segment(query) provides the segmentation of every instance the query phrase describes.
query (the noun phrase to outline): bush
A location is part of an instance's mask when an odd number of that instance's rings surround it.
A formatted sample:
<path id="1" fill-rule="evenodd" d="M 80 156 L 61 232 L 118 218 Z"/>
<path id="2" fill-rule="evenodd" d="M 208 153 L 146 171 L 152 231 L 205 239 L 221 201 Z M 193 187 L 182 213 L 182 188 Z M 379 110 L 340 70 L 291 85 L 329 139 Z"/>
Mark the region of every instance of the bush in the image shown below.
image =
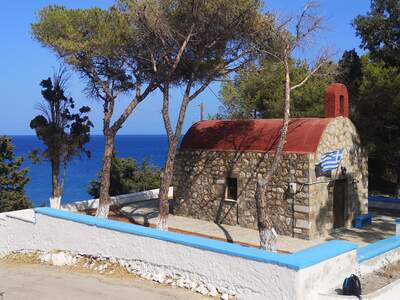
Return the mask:
<path id="1" fill-rule="evenodd" d="M 142 161 L 141 165 L 138 166 L 136 160 L 129 158 L 118 158 L 114 156 L 112 160 L 111 169 L 110 188 L 109 192 L 111 196 L 143 191 L 158 188 L 160 185 L 161 170 L 155 166 L 149 163 L 146 159 Z M 100 172 L 97 179 L 90 182 L 88 189 L 88 193 L 95 198 L 99 198 L 101 172 Z"/>
<path id="2" fill-rule="evenodd" d="M 20 169 L 24 158 L 20 157 L 15 157 L 14 148 L 11 142 L 11 139 L 7 137 L 0 137 L 0 212 L 10 211 L 24 209 L 32 207 L 31 203 L 26 196 L 24 189 L 29 180 L 27 176 L 28 169 Z"/>

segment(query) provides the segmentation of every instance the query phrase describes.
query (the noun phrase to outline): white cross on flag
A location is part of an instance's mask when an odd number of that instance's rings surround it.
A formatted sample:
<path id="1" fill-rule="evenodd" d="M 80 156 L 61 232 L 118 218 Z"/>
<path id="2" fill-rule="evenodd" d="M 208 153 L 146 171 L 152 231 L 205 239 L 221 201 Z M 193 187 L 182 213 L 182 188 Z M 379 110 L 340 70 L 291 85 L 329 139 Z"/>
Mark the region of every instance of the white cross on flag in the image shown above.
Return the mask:
<path id="1" fill-rule="evenodd" d="M 323 154 L 320 161 L 321 167 L 321 171 L 324 172 L 336 169 L 339 165 L 342 159 L 343 159 L 343 155 L 344 149 L 339 149 L 341 150 L 337 150 Z"/>

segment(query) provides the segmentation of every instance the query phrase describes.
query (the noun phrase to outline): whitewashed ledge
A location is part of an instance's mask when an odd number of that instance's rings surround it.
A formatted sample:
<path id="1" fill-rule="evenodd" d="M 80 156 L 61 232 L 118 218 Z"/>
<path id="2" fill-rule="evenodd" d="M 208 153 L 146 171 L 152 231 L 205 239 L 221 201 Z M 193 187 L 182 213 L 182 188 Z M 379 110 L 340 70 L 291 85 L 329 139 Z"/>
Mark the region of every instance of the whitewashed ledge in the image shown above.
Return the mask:
<path id="1" fill-rule="evenodd" d="M 127 204 L 144 201 L 158 199 L 159 195 L 159 189 L 150 190 L 141 192 L 119 195 L 111 198 L 111 206 L 121 206 Z M 91 200 L 79 201 L 62 205 L 61 210 L 73 212 L 83 211 L 89 209 L 97 209 L 99 203 L 99 199 L 89 199 Z M 170 187 L 168 195 L 169 199 L 172 199 L 173 195 L 173 187 Z"/>
<path id="2" fill-rule="evenodd" d="M 0 215 L 0 221 L 6 221 L 6 217 L 7 217 L 23 221 L 31 223 L 35 223 L 36 222 L 35 213 L 32 209 L 26 209 L 22 210 L 14 211 L 2 213 Z"/>

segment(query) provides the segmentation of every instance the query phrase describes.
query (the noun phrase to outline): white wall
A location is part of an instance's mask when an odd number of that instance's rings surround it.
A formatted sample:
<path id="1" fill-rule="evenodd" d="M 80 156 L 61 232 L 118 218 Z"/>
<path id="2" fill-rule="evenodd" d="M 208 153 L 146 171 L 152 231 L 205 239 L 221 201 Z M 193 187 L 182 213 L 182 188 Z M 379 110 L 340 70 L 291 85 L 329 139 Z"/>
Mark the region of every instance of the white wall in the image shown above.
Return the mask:
<path id="1" fill-rule="evenodd" d="M 396 210 L 400 209 L 400 203 L 391 203 L 385 202 L 373 201 L 369 201 L 368 203 L 368 207 L 370 208 L 374 208 L 391 209 Z"/>
<path id="2" fill-rule="evenodd" d="M 49 251 L 56 250 L 64 250 L 74 253 L 113 258 L 129 263 L 135 269 L 158 274 L 162 273 L 167 276 L 185 278 L 191 281 L 214 287 L 231 294 L 236 294 L 239 299 L 318 299 L 318 294 L 332 288 L 344 275 L 348 276 L 351 272 L 355 257 L 355 251 L 353 250 L 303 269 L 297 270 L 274 263 L 267 263 L 192 247 L 181 244 L 139 235 L 106 229 L 36 213 L 31 210 L 20 212 L 0 215 L 0 257 L 14 251 L 31 250 Z"/>
<path id="3" fill-rule="evenodd" d="M 13 251 L 24 250 L 32 250 L 49 251 L 57 249 L 70 251 L 75 253 L 122 259 L 143 268 L 156 273 L 162 272 L 166 275 L 172 276 L 178 274 L 193 281 L 197 281 L 234 291 L 239 294 L 249 297 L 264 294 L 270 295 L 270 299 L 294 299 L 294 285 L 296 272 L 288 268 L 244 259 L 189 247 L 154 239 L 105 229 L 42 215 L 36 213 L 36 224 L 7 217 L 5 221 L 1 221 L 0 232 L 0 237 L 2 241 L 0 245 L 0 256 L 4 256 Z"/>
<path id="4" fill-rule="evenodd" d="M 384 266 L 398 262 L 400 259 L 400 248 L 397 247 L 390 250 L 382 253 L 374 257 L 364 261 L 358 264 L 359 268 L 356 270 L 355 274 L 365 275 L 371 273 L 384 267 Z M 362 295 L 362 299 L 369 300 L 388 300 L 399 299 L 400 291 L 400 280 L 396 280 L 390 284 L 376 291 L 366 295 Z M 352 299 L 359 299 L 356 297 L 342 296 L 338 295 L 334 295 L 332 290 L 330 294 L 320 294 L 319 298 L 323 300 L 329 300 Z M 377 243 L 387 242 L 391 238 L 383 240 Z M 341 287 L 342 282 L 336 286 Z"/>
<path id="5" fill-rule="evenodd" d="M 131 203 L 144 201 L 149 200 L 157 199 L 159 195 L 159 189 L 150 190 L 141 192 L 120 195 L 111 197 L 111 206 L 119 206 Z M 83 211 L 89 209 L 97 209 L 99 203 L 99 199 L 89 199 L 91 200 L 79 201 L 62 205 L 61 209 L 67 211 L 74 212 Z M 173 187 L 170 187 L 168 195 L 169 199 L 172 199 L 173 193 Z"/>
<path id="6" fill-rule="evenodd" d="M 360 272 L 362 275 L 370 273 L 376 270 L 380 269 L 389 264 L 397 263 L 400 259 L 400 248 L 395 248 L 391 250 L 368 260 L 364 261 L 360 264 Z"/>
<path id="7" fill-rule="evenodd" d="M 342 285 L 344 279 L 355 272 L 357 264 L 356 250 L 354 250 L 322 262 L 310 268 L 301 269 L 299 272 L 299 285 L 297 289 L 299 292 L 298 299 L 310 300 L 314 299 L 319 300 L 319 292 L 332 290 L 332 289 Z"/>

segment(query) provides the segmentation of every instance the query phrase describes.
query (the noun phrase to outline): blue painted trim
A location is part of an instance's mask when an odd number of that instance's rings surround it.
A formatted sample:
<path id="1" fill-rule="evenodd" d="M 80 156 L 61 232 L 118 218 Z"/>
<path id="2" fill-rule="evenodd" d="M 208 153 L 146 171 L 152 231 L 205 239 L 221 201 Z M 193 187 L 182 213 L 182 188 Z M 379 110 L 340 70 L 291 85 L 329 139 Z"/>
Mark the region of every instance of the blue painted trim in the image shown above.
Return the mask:
<path id="1" fill-rule="evenodd" d="M 337 256 L 344 253 L 357 249 L 358 245 L 346 241 L 340 240 L 333 240 L 311 247 L 305 249 L 289 255 L 292 255 L 297 260 L 297 264 L 300 269 L 317 264 L 323 261 Z"/>
<path id="2" fill-rule="evenodd" d="M 377 241 L 377 242 L 368 245 L 363 247 L 360 247 L 357 251 L 357 257 L 359 262 L 363 262 L 367 260 L 371 259 L 384 253 L 394 249 L 400 247 L 400 237 L 394 236 L 393 236 L 386 239 Z"/>
<path id="3" fill-rule="evenodd" d="M 33 209 L 36 213 L 98 227 L 130 234 L 133 234 L 166 241 L 191 247 L 214 252 L 277 265 L 296 270 L 302 269 L 339 255 L 356 249 L 358 245 L 343 241 L 330 241 L 293 254 L 286 254 L 269 252 L 258 249 L 220 241 L 199 237 L 171 232 L 161 231 L 156 229 L 105 219 L 101 219 L 91 216 L 84 215 L 43 207 Z"/>
<path id="4" fill-rule="evenodd" d="M 368 196 L 368 201 L 375 202 L 391 203 L 395 203 L 400 204 L 400 199 L 398 198 L 393 198 L 381 196 Z"/>

